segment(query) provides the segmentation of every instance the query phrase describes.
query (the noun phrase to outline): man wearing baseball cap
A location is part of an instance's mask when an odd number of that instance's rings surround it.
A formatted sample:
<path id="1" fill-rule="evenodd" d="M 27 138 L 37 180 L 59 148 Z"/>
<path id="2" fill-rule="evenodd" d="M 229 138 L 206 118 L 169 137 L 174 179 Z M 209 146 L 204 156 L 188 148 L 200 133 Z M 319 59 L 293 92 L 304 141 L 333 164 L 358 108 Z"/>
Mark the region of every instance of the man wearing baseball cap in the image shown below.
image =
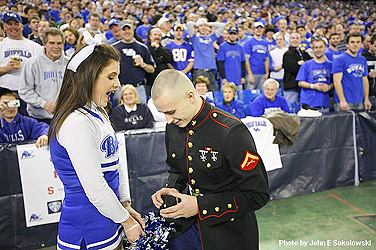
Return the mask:
<path id="1" fill-rule="evenodd" d="M 238 90 L 243 89 L 245 82 L 245 55 L 243 46 L 237 43 L 238 33 L 238 29 L 236 26 L 232 26 L 228 31 L 229 32 L 229 36 L 228 40 L 220 45 L 217 55 L 218 66 L 218 70 L 222 79 L 222 83 L 223 85 L 228 82 L 232 82 L 236 85 Z"/>
<path id="2" fill-rule="evenodd" d="M 16 13 L 12 12 L 8 12 L 3 14 L 3 18 L 4 26 L 7 36 L 0 44 L 0 87 L 7 88 L 13 91 L 18 91 L 19 87 L 19 81 L 22 70 L 25 63 L 28 60 L 32 57 L 44 52 L 43 51 L 43 47 L 38 44 L 23 37 L 22 32 L 23 28 L 22 21 L 21 17 Z M 21 114 L 24 111 L 20 110 Z"/>
<path id="3" fill-rule="evenodd" d="M 174 36 L 171 30 L 171 25 L 172 27 L 171 20 L 165 17 L 161 17 L 157 23 L 158 29 L 159 27 L 162 32 L 162 38 L 161 42 L 162 46 L 166 46 L 166 44 L 170 43 L 174 38 Z"/>
<path id="4" fill-rule="evenodd" d="M 169 49 L 173 56 L 172 66 L 177 70 L 178 70 L 186 74 L 192 81 L 191 70 L 193 68 L 194 60 L 194 54 L 193 47 L 188 42 L 183 39 L 184 33 L 184 28 L 182 24 L 177 24 L 174 28 L 174 40 L 167 44 L 165 47 Z"/>
<path id="5" fill-rule="evenodd" d="M 114 18 L 109 21 L 109 31 L 106 32 L 110 32 L 112 35 L 112 37 L 106 42 L 109 44 L 113 44 L 118 41 L 121 40 L 121 31 L 119 26 L 120 22 L 119 20 Z"/>
<path id="6" fill-rule="evenodd" d="M 195 23 L 191 21 L 187 22 L 187 32 L 189 36 L 194 50 L 195 56 L 193 78 L 195 79 L 201 75 L 208 77 L 210 81 L 209 90 L 214 91 L 218 90 L 217 83 L 215 79 L 214 72 L 217 68 L 215 59 L 215 55 L 214 48 L 213 44 L 222 33 L 225 27 L 225 24 L 220 22 L 208 23 L 205 18 L 199 18 Z M 194 29 L 194 26 L 197 26 L 197 33 Z M 215 32 L 212 32 L 212 28 L 216 28 Z"/>
<path id="7" fill-rule="evenodd" d="M 155 63 L 147 46 L 137 41 L 134 37 L 134 27 L 132 22 L 128 20 L 122 20 L 119 24 L 121 40 L 113 44 L 112 44 L 120 53 L 121 58 L 120 63 L 120 72 L 119 76 L 120 84 L 132 84 L 136 89 L 139 95 L 140 100 L 142 103 L 146 103 L 146 98 L 145 83 L 146 73 L 153 73 L 155 70 Z M 117 106 L 117 102 L 120 98 L 120 91 L 117 91 L 114 96 L 114 101 Z"/>
<path id="8" fill-rule="evenodd" d="M 246 61 L 246 66 L 249 76 L 251 84 L 254 84 L 256 89 L 263 89 L 263 82 L 268 79 L 269 73 L 269 57 L 268 42 L 262 37 L 264 30 L 264 24 L 261 22 L 255 22 L 254 27 L 254 35 L 252 39 L 245 43 L 244 48 L 247 60 Z"/>

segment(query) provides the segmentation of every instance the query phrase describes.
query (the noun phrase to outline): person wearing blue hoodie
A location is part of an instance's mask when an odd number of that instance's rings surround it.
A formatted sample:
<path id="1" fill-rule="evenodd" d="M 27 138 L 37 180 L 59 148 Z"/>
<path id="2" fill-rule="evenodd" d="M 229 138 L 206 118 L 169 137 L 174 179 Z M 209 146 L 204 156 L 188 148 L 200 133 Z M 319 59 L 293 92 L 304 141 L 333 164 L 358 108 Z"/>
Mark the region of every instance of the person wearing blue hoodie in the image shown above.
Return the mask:
<path id="1" fill-rule="evenodd" d="M 17 96 L 15 93 L 8 89 L 4 88 L 0 88 L 0 143 L 16 143 L 25 141 L 30 140 L 36 140 L 36 146 L 39 147 L 47 145 L 48 141 L 47 135 L 49 126 L 45 123 L 41 122 L 29 117 L 23 116 L 18 113 Z"/>
<path id="2" fill-rule="evenodd" d="M 222 87 L 223 97 L 224 95 L 223 101 L 215 105 L 219 108 L 241 119 L 245 117 L 245 110 L 244 105 L 241 101 L 235 100 L 235 97 L 237 90 L 235 83 L 231 82 L 226 82 Z"/>
<path id="3" fill-rule="evenodd" d="M 63 54 L 64 38 L 63 32 L 56 28 L 48 28 L 43 34 L 44 52 L 30 59 L 25 65 L 24 69 L 21 74 L 19 92 L 20 97 L 27 103 L 27 111 L 30 117 L 36 118 L 38 121 L 42 121 L 49 124 L 54 112 L 56 100 L 59 94 L 65 69 L 69 59 Z"/>

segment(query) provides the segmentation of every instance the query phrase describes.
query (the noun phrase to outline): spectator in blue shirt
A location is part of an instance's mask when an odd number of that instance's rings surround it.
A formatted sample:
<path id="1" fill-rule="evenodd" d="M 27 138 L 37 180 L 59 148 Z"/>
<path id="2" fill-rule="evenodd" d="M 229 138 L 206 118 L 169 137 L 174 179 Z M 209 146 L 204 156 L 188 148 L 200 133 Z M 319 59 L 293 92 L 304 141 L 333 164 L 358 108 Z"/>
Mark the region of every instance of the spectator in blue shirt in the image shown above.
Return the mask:
<path id="1" fill-rule="evenodd" d="M 244 46 L 246 42 L 250 40 L 252 37 L 246 34 L 244 25 L 241 24 L 237 26 L 238 30 L 238 43 Z"/>
<path id="2" fill-rule="evenodd" d="M 274 26 L 272 25 L 266 25 L 265 30 L 265 39 L 268 43 L 268 50 L 270 51 L 276 48 L 277 48 L 277 46 L 276 39 L 273 37 L 276 32 L 276 30 Z"/>
<path id="3" fill-rule="evenodd" d="M 107 43 L 111 45 L 121 40 L 121 31 L 119 26 L 120 22 L 119 20 L 115 19 L 111 19 L 109 23 L 109 31 L 106 31 L 111 33 L 112 37 L 107 40 Z"/>
<path id="4" fill-rule="evenodd" d="M 234 82 L 238 89 L 243 89 L 245 82 L 245 55 L 243 46 L 237 43 L 238 29 L 235 25 L 229 29 L 229 40 L 220 45 L 217 55 L 218 66 L 218 70 L 222 79 L 222 84 L 229 82 Z"/>
<path id="5" fill-rule="evenodd" d="M 51 1 L 50 6 L 51 10 L 49 12 L 51 16 L 56 20 L 53 21 L 58 22 L 60 19 L 59 13 L 61 12 L 62 7 L 59 1 L 55 0 L 56 1 Z"/>
<path id="6" fill-rule="evenodd" d="M 309 50 L 310 48 L 310 41 L 312 40 L 307 38 L 307 33 L 306 29 L 304 25 L 299 25 L 298 27 L 297 25 L 296 31 L 300 34 L 302 39 L 300 44 L 299 45 L 300 50 L 305 51 Z"/>
<path id="7" fill-rule="evenodd" d="M 19 101 L 17 106 L 15 102 L 17 99 L 17 95 L 9 89 L 4 88 L 0 88 L 0 143 L 13 143 L 22 142 L 28 140 L 36 140 L 36 147 L 46 146 L 48 141 L 48 130 L 49 126 L 45 123 L 39 122 L 35 119 L 18 114 Z"/>
<path id="8" fill-rule="evenodd" d="M 358 52 L 362 44 L 362 34 L 358 32 L 354 32 L 349 34 L 346 38 L 346 43 L 348 48 L 346 52 L 334 59 L 332 69 L 335 91 L 335 102 L 334 108 L 336 112 L 341 110 L 346 111 L 350 109 L 357 110 L 369 110 L 372 106 L 372 105 L 369 99 L 369 84 L 367 76 L 368 76 L 367 63 L 366 59 L 362 56 L 358 54 Z"/>
<path id="9" fill-rule="evenodd" d="M 144 41 L 142 42 L 146 42 L 149 30 L 153 27 L 149 22 L 149 19 L 147 15 L 143 15 L 141 22 L 144 23 L 136 28 L 136 34 Z"/>
<path id="10" fill-rule="evenodd" d="M 208 23 L 205 18 L 199 18 L 196 23 L 190 22 L 187 23 L 187 28 L 188 34 L 194 50 L 195 51 L 194 72 L 193 79 L 197 78 L 198 76 L 203 75 L 209 78 L 211 85 L 210 83 L 209 89 L 215 92 L 218 88 L 215 78 L 214 71 L 217 69 L 213 44 L 216 40 L 221 34 L 225 27 L 225 23 Z M 194 25 L 196 25 L 198 29 L 198 32 L 195 32 Z M 216 28 L 215 32 L 211 32 L 212 27 Z"/>
<path id="11" fill-rule="evenodd" d="M 282 110 L 286 112 L 286 113 L 290 113 L 290 111 L 288 105 L 286 101 L 282 96 L 278 95 L 277 94 L 279 86 L 279 82 L 271 78 L 266 80 L 263 84 L 263 90 L 264 90 L 262 95 L 257 97 L 252 103 L 251 109 L 251 113 L 253 117 L 259 117 L 267 113 L 274 112 L 272 111 Z"/>
<path id="12" fill-rule="evenodd" d="M 264 30 L 264 25 L 260 22 L 256 22 L 254 25 L 254 34 L 253 38 L 248 41 L 245 45 L 244 48 L 247 60 L 246 61 L 246 65 L 247 69 L 250 79 L 250 83 L 255 85 L 255 89 L 262 89 L 262 85 L 264 81 L 268 78 L 269 74 L 269 57 L 268 42 L 262 37 Z"/>
<path id="13" fill-rule="evenodd" d="M 325 54 L 329 61 L 332 61 L 340 55 L 343 53 L 338 49 L 338 46 L 340 42 L 340 34 L 336 33 L 332 33 L 329 38 L 329 47 L 325 53 Z"/>
<path id="14" fill-rule="evenodd" d="M 297 75 L 296 80 L 301 88 L 300 101 L 304 109 L 311 109 L 318 110 L 322 112 L 329 112 L 329 92 L 332 87 L 332 80 L 331 73 L 332 63 L 326 59 L 325 52 L 327 48 L 326 44 L 324 40 L 319 38 L 312 42 L 312 49 L 314 54 L 314 58 L 303 63 L 299 70 Z"/>
<path id="15" fill-rule="evenodd" d="M 187 42 L 183 40 L 184 30 L 184 26 L 180 24 L 176 24 L 174 28 L 174 40 L 167 44 L 166 46 L 170 51 L 174 60 L 171 63 L 173 67 L 177 70 L 181 71 L 185 74 L 191 79 L 192 79 L 191 72 L 194 62 L 194 53 L 192 45 L 191 45 Z"/>
<path id="16" fill-rule="evenodd" d="M 232 82 L 227 82 L 229 83 L 224 84 L 222 88 L 223 96 L 223 101 L 215 105 L 219 108 L 239 118 L 244 118 L 245 116 L 245 112 L 244 105 L 241 101 L 235 100 L 237 89 L 236 85 Z"/>

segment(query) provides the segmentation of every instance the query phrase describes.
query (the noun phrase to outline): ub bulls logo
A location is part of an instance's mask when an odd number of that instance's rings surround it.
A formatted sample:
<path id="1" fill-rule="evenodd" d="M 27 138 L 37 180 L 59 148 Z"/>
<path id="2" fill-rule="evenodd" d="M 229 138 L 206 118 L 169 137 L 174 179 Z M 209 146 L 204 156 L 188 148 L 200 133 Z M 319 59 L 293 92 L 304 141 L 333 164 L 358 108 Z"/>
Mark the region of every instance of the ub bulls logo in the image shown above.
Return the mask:
<path id="1" fill-rule="evenodd" d="M 48 202 L 47 204 L 48 210 L 48 214 L 51 214 L 61 212 L 62 205 L 62 201 L 60 200 L 55 200 L 57 201 Z"/>
<path id="2" fill-rule="evenodd" d="M 112 135 L 107 135 L 109 136 L 105 137 L 100 146 L 102 152 L 105 152 L 105 158 L 109 158 L 114 155 L 118 150 L 118 143 L 117 139 L 111 136 Z"/>
<path id="3" fill-rule="evenodd" d="M 241 169 L 246 171 L 247 170 L 251 170 L 256 167 L 256 166 L 260 160 L 260 157 L 256 155 L 251 153 L 247 150 L 246 149 L 246 154 L 243 161 L 240 165 Z"/>

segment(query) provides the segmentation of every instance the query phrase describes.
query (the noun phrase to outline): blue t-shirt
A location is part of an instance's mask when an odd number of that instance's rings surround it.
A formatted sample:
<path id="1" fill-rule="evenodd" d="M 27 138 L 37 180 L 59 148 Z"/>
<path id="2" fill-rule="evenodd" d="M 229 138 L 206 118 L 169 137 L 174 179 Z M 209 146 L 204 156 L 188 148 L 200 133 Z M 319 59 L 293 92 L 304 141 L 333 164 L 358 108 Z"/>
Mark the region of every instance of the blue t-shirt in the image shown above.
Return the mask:
<path id="1" fill-rule="evenodd" d="M 32 29 L 30 27 L 28 22 L 27 24 L 23 25 L 23 29 L 22 31 L 23 37 L 28 38 L 28 36 L 32 33 Z"/>
<path id="2" fill-rule="evenodd" d="M 121 40 L 122 39 L 115 38 L 117 37 L 113 37 L 107 40 L 107 44 L 110 44 L 111 45 Z"/>
<path id="3" fill-rule="evenodd" d="M 172 54 L 173 60 L 171 63 L 174 68 L 180 71 L 185 69 L 187 66 L 189 62 L 194 62 L 194 53 L 192 45 L 185 41 L 180 45 L 178 45 L 173 41 L 166 45 L 166 48 L 170 50 L 171 54 Z M 187 72 L 187 76 L 191 76 L 191 72 Z"/>
<path id="4" fill-rule="evenodd" d="M 352 56 L 346 52 L 334 59 L 332 67 L 332 74 L 339 73 L 343 73 L 342 79 L 341 84 L 342 82 L 343 91 L 345 98 L 348 103 L 363 103 L 364 99 L 363 86 L 363 77 L 368 76 L 367 63 L 366 58 L 360 55 L 356 57 Z M 336 103 L 340 103 L 336 91 L 334 95 Z"/>
<path id="5" fill-rule="evenodd" d="M 230 106 L 229 107 L 226 103 L 222 102 L 216 104 L 216 108 L 217 107 L 239 118 L 243 118 L 245 117 L 245 113 L 244 104 L 240 101 L 235 100 L 231 101 Z"/>
<path id="6" fill-rule="evenodd" d="M 249 54 L 250 56 L 249 62 L 251 67 L 252 73 L 255 74 L 264 74 L 266 73 L 265 68 L 265 61 L 269 56 L 268 46 L 268 42 L 264 39 L 258 40 L 254 37 L 247 42 L 246 43 L 244 47 L 245 53 L 245 54 Z"/>
<path id="7" fill-rule="evenodd" d="M 244 46 L 246 42 L 250 40 L 252 37 L 253 36 L 250 36 L 246 35 L 245 38 L 241 39 L 240 38 L 237 42 L 242 45 Z"/>
<path id="8" fill-rule="evenodd" d="M 155 66 L 154 61 L 147 46 L 135 40 L 133 43 L 125 43 L 120 40 L 112 45 L 119 51 L 121 56 L 120 65 L 120 70 L 119 79 L 121 84 L 138 84 L 144 82 L 146 71 L 138 66 L 134 66 L 133 61 L 133 56 L 140 55 L 143 59 L 146 64 L 150 64 Z"/>
<path id="9" fill-rule="evenodd" d="M 105 34 L 107 40 L 111 39 L 113 36 L 112 32 L 109 30 L 107 30 Z"/>
<path id="10" fill-rule="evenodd" d="M 62 11 L 58 10 L 54 10 L 52 9 L 49 11 L 50 15 L 54 17 L 55 21 L 56 22 L 60 21 L 59 13 Z"/>
<path id="11" fill-rule="evenodd" d="M 81 11 L 81 15 L 82 15 L 86 23 L 88 22 L 88 17 L 90 13 L 86 8 L 85 10 Z"/>
<path id="12" fill-rule="evenodd" d="M 194 69 L 216 69 L 216 65 L 214 49 L 213 43 L 217 40 L 217 36 L 214 32 L 213 34 L 207 36 L 195 35 L 191 38 L 191 41 L 194 51 L 195 54 Z"/>
<path id="13" fill-rule="evenodd" d="M 335 51 L 329 47 L 326 51 L 325 54 L 329 61 L 333 61 L 336 58 L 342 54 L 343 53 L 339 50 Z"/>
<path id="14" fill-rule="evenodd" d="M 296 81 L 304 81 L 308 83 L 324 83 L 328 85 L 332 84 L 332 78 L 331 74 L 332 64 L 331 62 L 327 60 L 323 63 L 317 63 L 312 59 L 305 62 L 300 68 L 296 77 Z M 311 107 L 324 107 L 329 108 L 329 92 L 322 92 L 315 90 L 305 88 L 301 88 L 300 101 L 303 104 L 309 105 Z"/>
<path id="15" fill-rule="evenodd" d="M 237 85 L 239 85 L 242 77 L 242 70 L 241 63 L 245 61 L 245 57 L 244 48 L 242 45 L 235 43 L 237 44 L 231 44 L 227 42 L 224 42 L 224 43 L 220 45 L 217 55 L 217 61 L 224 61 L 225 75 L 228 82 L 233 82 Z"/>
<path id="16" fill-rule="evenodd" d="M 274 41 L 274 39 L 270 42 L 265 39 L 267 41 L 268 45 L 268 50 L 270 51 L 276 48 L 277 48 L 277 44 L 275 39 Z"/>
<path id="17" fill-rule="evenodd" d="M 147 39 L 148 31 L 154 26 L 150 25 L 149 27 L 145 27 L 144 25 L 141 25 L 137 27 L 136 30 L 136 34 L 142 38 L 144 40 L 146 40 Z"/>
<path id="18" fill-rule="evenodd" d="M 286 113 L 290 113 L 287 102 L 286 101 L 282 96 L 278 95 L 275 96 L 275 100 L 271 101 L 265 97 L 265 94 L 261 94 L 263 95 L 257 97 L 252 103 L 251 109 L 251 113 L 253 117 L 260 117 L 264 114 L 275 111 L 280 110 L 282 110 L 286 112 Z"/>
<path id="19" fill-rule="evenodd" d="M 0 126 L 0 143 L 6 143 L 4 142 L 13 143 L 20 142 L 28 140 L 35 140 L 42 135 L 47 135 L 48 131 L 49 125 L 43 122 L 39 122 L 35 119 L 30 117 L 23 116 L 19 114 L 17 114 L 13 121 L 9 123 L 3 118 L 3 126 Z"/>

